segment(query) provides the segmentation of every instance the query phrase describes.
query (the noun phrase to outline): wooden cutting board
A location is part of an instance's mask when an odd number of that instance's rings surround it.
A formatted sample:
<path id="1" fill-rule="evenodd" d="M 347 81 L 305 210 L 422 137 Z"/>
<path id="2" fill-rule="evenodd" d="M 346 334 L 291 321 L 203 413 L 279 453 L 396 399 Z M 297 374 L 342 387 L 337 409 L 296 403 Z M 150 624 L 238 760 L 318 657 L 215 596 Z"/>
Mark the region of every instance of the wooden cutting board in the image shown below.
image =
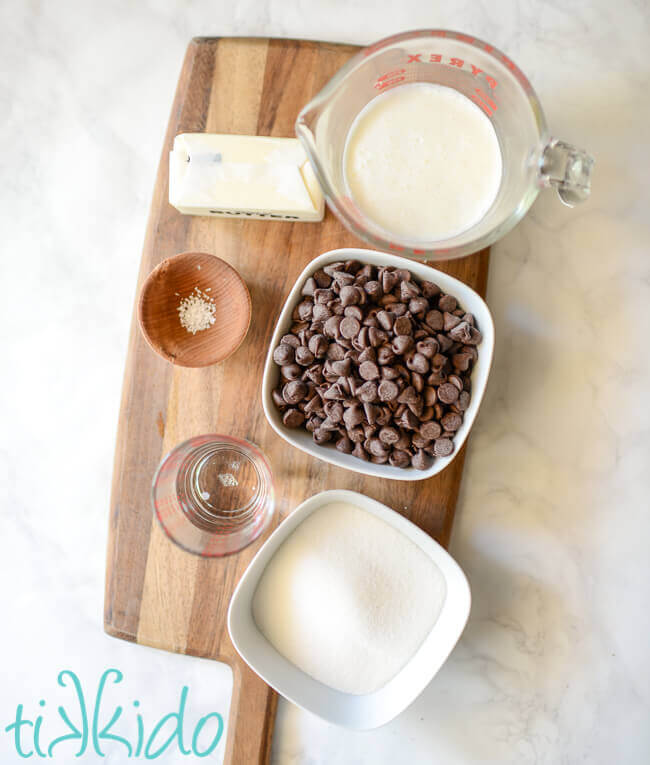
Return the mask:
<path id="1" fill-rule="evenodd" d="M 235 585 L 266 536 L 241 553 L 219 560 L 204 560 L 183 552 L 168 540 L 152 518 L 149 488 L 160 458 L 181 441 L 198 434 L 218 432 L 256 441 L 269 458 L 277 484 L 277 514 L 273 527 L 305 498 L 324 489 L 345 488 L 363 492 L 400 512 L 447 546 L 464 463 L 464 449 L 443 473 L 423 482 L 376 481 L 320 462 L 290 447 L 271 430 L 264 417 L 260 399 L 263 361 L 276 317 L 292 284 L 306 264 L 317 255 L 331 249 L 360 244 L 328 210 L 323 224 L 235 220 L 183 216 L 168 204 L 168 155 L 176 133 L 203 132 L 291 136 L 297 113 L 355 51 L 355 47 L 293 40 L 195 38 L 189 45 L 178 84 L 159 167 L 141 263 L 138 285 L 161 260 L 180 251 L 212 252 L 232 264 L 246 281 L 252 295 L 253 317 L 248 336 L 236 353 L 224 363 L 204 369 L 176 368 L 154 355 L 141 335 L 134 316 L 131 329 L 117 438 L 110 515 L 104 622 L 108 634 L 150 646 L 227 662 L 233 669 L 233 691 L 225 762 L 243 765 L 268 762 L 277 695 L 245 665 L 233 648 L 226 629 L 227 608 Z M 437 265 L 484 294 L 487 280 L 488 250 L 471 257 Z"/>

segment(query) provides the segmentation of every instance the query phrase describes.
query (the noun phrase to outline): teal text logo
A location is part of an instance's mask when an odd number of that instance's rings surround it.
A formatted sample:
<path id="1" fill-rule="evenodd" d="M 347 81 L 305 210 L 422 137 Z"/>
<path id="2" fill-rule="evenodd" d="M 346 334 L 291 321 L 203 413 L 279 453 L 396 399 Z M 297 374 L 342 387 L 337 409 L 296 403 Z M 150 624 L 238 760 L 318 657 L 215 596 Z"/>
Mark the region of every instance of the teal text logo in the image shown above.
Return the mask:
<path id="1" fill-rule="evenodd" d="M 108 684 L 119 685 L 123 680 L 123 673 L 111 667 L 100 676 L 92 706 L 88 706 L 80 678 L 71 670 L 62 670 L 57 677 L 58 685 L 70 692 L 69 704 L 57 706 L 56 712 L 48 712 L 46 700 L 39 700 L 39 714 L 28 716 L 23 704 L 18 704 L 14 720 L 4 727 L 4 733 L 12 737 L 16 752 L 21 757 L 60 758 L 69 763 L 72 756 L 78 758 L 89 752 L 105 758 L 108 747 L 121 749 L 125 758 L 138 758 L 154 760 L 174 748 L 184 756 L 207 757 L 216 749 L 222 737 L 224 726 L 222 715 L 214 711 L 200 718 L 193 727 L 186 724 L 185 718 L 190 688 L 183 686 L 175 709 L 154 721 L 145 721 L 145 715 L 137 699 L 130 701 L 126 708 L 120 705 L 111 706 L 102 701 Z M 53 728 L 48 717 L 54 717 L 58 728 L 64 731 L 61 735 L 49 736 L 45 730 Z M 135 728 L 137 732 L 126 736 L 123 725 L 127 721 L 129 729 Z"/>

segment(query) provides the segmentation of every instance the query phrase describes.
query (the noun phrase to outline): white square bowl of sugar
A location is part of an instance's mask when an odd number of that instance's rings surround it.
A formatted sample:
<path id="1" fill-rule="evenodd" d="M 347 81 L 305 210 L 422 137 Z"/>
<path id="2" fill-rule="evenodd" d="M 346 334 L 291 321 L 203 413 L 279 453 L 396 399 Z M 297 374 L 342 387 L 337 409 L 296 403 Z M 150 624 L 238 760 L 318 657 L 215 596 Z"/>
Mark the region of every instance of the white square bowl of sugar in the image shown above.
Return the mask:
<path id="1" fill-rule="evenodd" d="M 333 724 L 359 730 L 373 729 L 390 721 L 414 701 L 440 669 L 460 637 L 469 616 L 471 597 L 466 576 L 448 552 L 419 528 L 392 509 L 364 495 L 346 490 L 331 490 L 317 494 L 299 505 L 268 539 L 246 569 L 231 599 L 227 623 L 233 645 L 252 670 L 287 700 Z M 360 516 L 340 515 L 348 507 Z"/>
<path id="2" fill-rule="evenodd" d="M 477 415 L 487 384 L 493 356 L 495 337 L 494 323 L 488 306 L 478 293 L 461 281 L 424 263 L 386 253 L 356 248 L 343 248 L 324 253 L 312 260 L 301 273 L 288 295 L 276 324 L 265 362 L 262 385 L 262 403 L 267 420 L 275 431 L 290 444 L 312 456 L 343 468 L 379 478 L 410 481 L 426 479 L 444 470 L 461 450 Z M 422 470 L 411 467 L 404 468 L 361 460 L 353 455 L 339 452 L 332 443 L 318 444 L 313 440 L 312 434 L 302 427 L 290 428 L 284 425 L 281 413 L 273 402 L 272 395 L 280 380 L 280 370 L 273 358 L 273 353 L 283 336 L 290 332 L 293 311 L 301 299 L 301 292 L 305 281 L 317 271 L 336 261 L 358 260 L 364 264 L 409 270 L 418 280 L 433 281 L 444 292 L 456 298 L 464 310 L 473 314 L 483 338 L 478 348 L 478 357 L 471 371 L 471 400 L 453 440 L 454 450 L 450 455 L 436 458 L 428 468 Z"/>

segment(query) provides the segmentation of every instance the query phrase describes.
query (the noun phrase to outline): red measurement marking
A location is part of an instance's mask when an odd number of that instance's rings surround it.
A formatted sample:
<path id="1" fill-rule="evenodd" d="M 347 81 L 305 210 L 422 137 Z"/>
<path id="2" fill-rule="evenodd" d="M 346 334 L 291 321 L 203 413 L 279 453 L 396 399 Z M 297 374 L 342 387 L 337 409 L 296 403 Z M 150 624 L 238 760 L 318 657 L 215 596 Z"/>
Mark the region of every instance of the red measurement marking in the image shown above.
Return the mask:
<path id="1" fill-rule="evenodd" d="M 374 84 L 374 88 L 381 90 L 394 85 L 404 80 L 405 79 L 404 74 L 406 70 L 402 68 L 402 69 L 393 70 L 379 77 Z"/>
<path id="2" fill-rule="evenodd" d="M 464 64 L 464 60 L 463 59 L 455 58 L 451 58 L 449 62 L 450 65 L 455 67 L 462 68 Z"/>
<path id="3" fill-rule="evenodd" d="M 475 88 L 475 96 L 471 97 L 473 101 L 479 105 L 490 118 L 498 108 L 496 103 L 483 91 L 479 88 Z"/>
<path id="4" fill-rule="evenodd" d="M 421 63 L 421 62 L 420 58 L 422 54 L 418 53 L 419 54 L 408 54 L 409 57 L 407 63 Z"/>
<path id="5" fill-rule="evenodd" d="M 497 87 L 497 81 L 492 77 L 488 75 L 486 75 L 486 80 L 490 88 L 493 90 Z"/>
<path id="6" fill-rule="evenodd" d="M 476 67 L 472 64 L 470 64 L 473 77 L 474 76 L 476 76 L 481 73 L 484 71 Z"/>
<path id="7" fill-rule="evenodd" d="M 425 252 L 425 250 L 419 249 L 414 249 L 413 252 L 414 254 L 418 254 L 418 255 L 426 253 Z"/>
<path id="8" fill-rule="evenodd" d="M 430 63 L 441 63 L 442 59 L 442 58 L 441 54 L 431 54 L 429 60 Z"/>

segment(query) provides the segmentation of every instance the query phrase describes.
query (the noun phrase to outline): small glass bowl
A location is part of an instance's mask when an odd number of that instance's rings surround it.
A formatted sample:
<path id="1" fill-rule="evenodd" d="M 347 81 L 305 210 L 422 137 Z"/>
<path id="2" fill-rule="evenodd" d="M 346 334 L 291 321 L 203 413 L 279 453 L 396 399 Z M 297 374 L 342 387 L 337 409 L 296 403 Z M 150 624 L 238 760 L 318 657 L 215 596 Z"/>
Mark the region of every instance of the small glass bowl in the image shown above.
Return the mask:
<path id="1" fill-rule="evenodd" d="M 175 447 L 162 461 L 154 477 L 152 485 L 152 503 L 154 515 L 169 538 L 186 551 L 204 557 L 220 557 L 239 551 L 251 543 L 266 529 L 273 515 L 275 505 L 273 478 L 268 462 L 258 447 L 246 441 L 223 435 L 211 434 L 194 437 Z"/>

